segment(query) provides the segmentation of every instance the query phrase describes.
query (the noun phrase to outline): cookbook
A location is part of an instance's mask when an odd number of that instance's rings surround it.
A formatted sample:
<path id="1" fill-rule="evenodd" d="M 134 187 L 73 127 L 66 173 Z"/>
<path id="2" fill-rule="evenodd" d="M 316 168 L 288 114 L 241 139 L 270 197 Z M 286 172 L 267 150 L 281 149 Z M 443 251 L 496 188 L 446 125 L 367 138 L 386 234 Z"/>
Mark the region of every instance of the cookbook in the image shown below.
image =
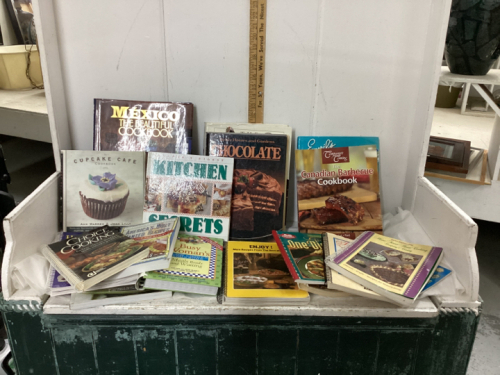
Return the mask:
<path id="1" fill-rule="evenodd" d="M 151 222 L 178 217 L 180 221 L 180 233 L 220 238 L 227 240 L 229 236 L 233 172 L 233 159 L 229 158 L 161 153 L 149 152 L 146 176 L 146 191 L 143 210 L 143 222 Z"/>
<path id="2" fill-rule="evenodd" d="M 133 151 L 162 152 L 186 154 L 191 154 L 193 119 L 193 103 L 154 102 L 108 99 L 94 99 L 94 150 L 101 151 Z"/>
<path id="3" fill-rule="evenodd" d="M 218 289 L 221 285 L 222 275 L 223 253 L 223 243 L 222 239 L 180 234 L 174 248 L 173 259 L 169 268 L 145 273 L 138 282 L 138 289 L 171 290 L 181 292 L 211 295 L 216 295 Z"/>
<path id="4" fill-rule="evenodd" d="M 433 274 L 441 259 L 443 252 L 443 248 L 424 245 L 412 244 L 368 231 L 357 238 L 340 254 L 335 257 L 331 263 L 332 268 L 339 273 L 402 306 L 409 306 L 414 302 Z"/>
<path id="5" fill-rule="evenodd" d="M 78 236 L 72 237 L 43 247 L 41 251 L 55 269 L 73 286 L 80 291 L 84 291 L 98 283 L 121 271 L 134 263 L 147 257 L 149 253 L 149 245 L 138 244 L 132 239 L 122 234 L 119 228 L 112 228 L 108 226 L 104 226 Z"/>
<path id="6" fill-rule="evenodd" d="M 285 226 L 286 178 L 288 139 L 287 135 L 259 134 L 208 133 L 206 150 L 210 155 L 234 158 L 233 192 L 231 207 L 231 222 L 230 239 L 235 240 L 267 240 L 272 239 L 272 230 L 280 230 Z"/>
<path id="7" fill-rule="evenodd" d="M 125 226 L 142 223 L 141 209 L 144 197 L 145 152 L 92 151 L 67 150 L 63 152 L 63 230 L 72 232 L 87 231 L 104 225 L 115 226 Z"/>
<path id="8" fill-rule="evenodd" d="M 382 210 L 379 180 L 379 164 L 378 160 L 379 146 L 378 138 L 372 137 L 298 137 L 298 146 L 295 152 L 295 166 L 297 190 L 298 218 L 299 232 L 310 233 L 318 233 L 329 232 L 348 237 L 354 239 L 366 230 L 382 233 Z"/>

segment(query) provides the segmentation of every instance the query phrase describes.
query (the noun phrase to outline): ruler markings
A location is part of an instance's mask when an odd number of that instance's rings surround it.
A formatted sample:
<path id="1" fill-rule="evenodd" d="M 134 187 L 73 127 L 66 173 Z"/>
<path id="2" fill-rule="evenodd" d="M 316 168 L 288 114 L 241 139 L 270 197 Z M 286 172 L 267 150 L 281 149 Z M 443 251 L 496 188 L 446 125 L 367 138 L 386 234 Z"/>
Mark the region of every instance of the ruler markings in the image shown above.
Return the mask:
<path id="1" fill-rule="evenodd" d="M 248 122 L 253 123 L 263 123 L 264 99 L 265 69 L 266 28 L 267 8 L 267 0 L 250 0 L 250 21 L 249 66 L 249 85 L 248 108 Z"/>

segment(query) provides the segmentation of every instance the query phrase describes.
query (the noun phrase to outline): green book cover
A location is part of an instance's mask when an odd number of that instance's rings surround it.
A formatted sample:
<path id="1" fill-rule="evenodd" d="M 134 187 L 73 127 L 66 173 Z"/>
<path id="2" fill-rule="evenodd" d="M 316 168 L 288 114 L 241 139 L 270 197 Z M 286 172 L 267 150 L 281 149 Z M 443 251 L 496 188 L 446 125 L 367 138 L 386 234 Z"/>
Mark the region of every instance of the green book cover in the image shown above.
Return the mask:
<path id="1" fill-rule="evenodd" d="M 147 272 L 142 276 L 145 280 L 149 279 L 163 281 L 184 283 L 220 287 L 222 279 L 222 270 L 223 240 L 218 238 L 212 238 L 188 235 L 186 234 L 179 234 L 176 242 L 170 267 L 166 270 L 162 270 Z"/>

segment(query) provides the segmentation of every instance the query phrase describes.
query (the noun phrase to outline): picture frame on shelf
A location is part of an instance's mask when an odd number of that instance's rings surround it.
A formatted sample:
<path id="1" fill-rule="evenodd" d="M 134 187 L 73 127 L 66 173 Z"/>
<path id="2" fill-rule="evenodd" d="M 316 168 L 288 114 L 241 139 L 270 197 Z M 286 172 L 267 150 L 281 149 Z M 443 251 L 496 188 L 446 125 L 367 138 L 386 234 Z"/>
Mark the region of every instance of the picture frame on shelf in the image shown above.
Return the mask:
<path id="1" fill-rule="evenodd" d="M 431 136 L 429 144 L 425 169 L 433 169 L 459 173 L 467 173 L 469 169 L 469 163 L 471 146 L 471 142 L 466 140 L 461 140 L 450 138 Z"/>

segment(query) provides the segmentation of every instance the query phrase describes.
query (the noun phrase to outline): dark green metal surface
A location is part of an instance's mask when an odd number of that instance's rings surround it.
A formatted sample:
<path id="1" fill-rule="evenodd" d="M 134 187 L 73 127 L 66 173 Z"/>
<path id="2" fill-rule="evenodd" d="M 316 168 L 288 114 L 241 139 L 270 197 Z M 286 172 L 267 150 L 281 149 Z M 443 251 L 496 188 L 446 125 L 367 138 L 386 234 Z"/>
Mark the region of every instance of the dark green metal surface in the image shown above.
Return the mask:
<path id="1" fill-rule="evenodd" d="M 177 375 L 190 374 L 208 375 L 213 374 L 295 374 L 299 375 L 338 374 L 383 374 L 392 375 L 415 374 L 465 374 L 479 317 L 471 309 L 456 313 L 443 313 L 432 319 L 264 316 L 134 316 L 44 315 L 39 311 L 9 311 L 3 302 L 3 314 L 11 340 L 14 357 L 20 374 L 62 375 L 71 374 L 173 374 Z"/>

